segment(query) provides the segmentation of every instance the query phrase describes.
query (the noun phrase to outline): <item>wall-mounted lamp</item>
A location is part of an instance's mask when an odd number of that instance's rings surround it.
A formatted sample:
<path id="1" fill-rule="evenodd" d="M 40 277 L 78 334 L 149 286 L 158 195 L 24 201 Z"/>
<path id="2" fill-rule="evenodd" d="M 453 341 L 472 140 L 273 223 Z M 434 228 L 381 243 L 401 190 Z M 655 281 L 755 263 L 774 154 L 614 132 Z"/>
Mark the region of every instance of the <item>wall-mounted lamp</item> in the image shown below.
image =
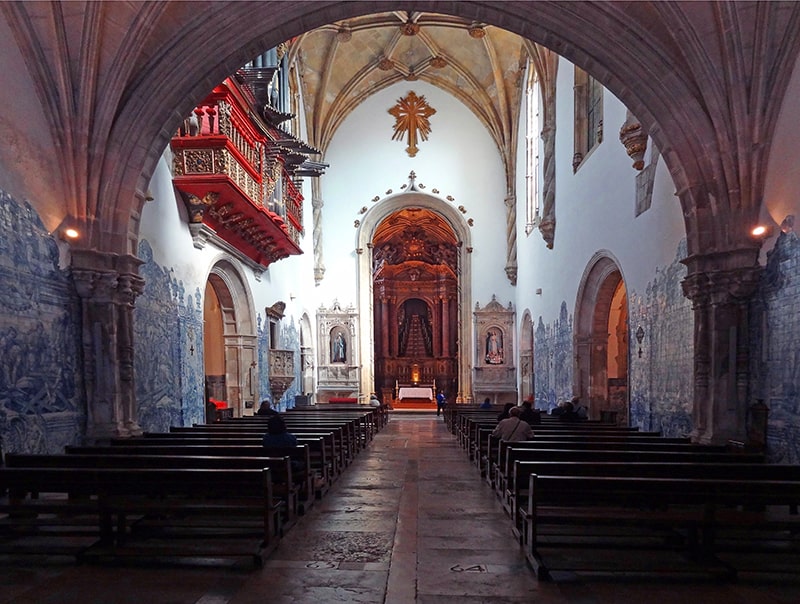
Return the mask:
<path id="1" fill-rule="evenodd" d="M 78 239 L 81 236 L 78 230 L 72 227 L 68 227 L 60 230 L 60 234 L 61 238 L 67 241 L 70 241 Z"/>
<path id="2" fill-rule="evenodd" d="M 762 241 L 771 235 L 772 229 L 770 226 L 760 224 L 753 227 L 750 232 L 750 236 L 758 241 Z"/>

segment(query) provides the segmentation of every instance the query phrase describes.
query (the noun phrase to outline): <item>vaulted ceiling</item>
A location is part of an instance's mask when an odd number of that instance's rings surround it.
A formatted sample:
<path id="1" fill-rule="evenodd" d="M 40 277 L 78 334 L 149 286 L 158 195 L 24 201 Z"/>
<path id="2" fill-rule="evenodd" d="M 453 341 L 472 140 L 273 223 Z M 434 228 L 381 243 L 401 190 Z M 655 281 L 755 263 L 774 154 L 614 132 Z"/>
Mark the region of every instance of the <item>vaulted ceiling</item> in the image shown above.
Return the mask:
<path id="1" fill-rule="evenodd" d="M 294 39 L 290 44 L 289 61 L 300 75 L 310 143 L 324 152 L 337 129 L 350 112 L 372 94 L 397 82 L 422 80 L 446 90 L 465 104 L 487 128 L 502 155 L 513 153 L 526 58 L 526 41 L 517 35 L 499 28 L 457 17 L 427 12 L 394 11 L 351 18 L 312 30 Z"/>

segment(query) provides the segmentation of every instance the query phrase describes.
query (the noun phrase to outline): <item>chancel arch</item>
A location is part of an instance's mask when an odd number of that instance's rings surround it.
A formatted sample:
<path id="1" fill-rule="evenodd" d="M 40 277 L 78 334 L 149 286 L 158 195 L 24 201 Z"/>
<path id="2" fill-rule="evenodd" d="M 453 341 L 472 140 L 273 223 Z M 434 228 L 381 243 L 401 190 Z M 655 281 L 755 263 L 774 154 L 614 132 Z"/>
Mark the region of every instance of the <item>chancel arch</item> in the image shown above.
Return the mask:
<path id="1" fill-rule="evenodd" d="M 470 362 L 458 343 L 471 341 L 465 313 L 471 306 L 470 286 L 471 278 L 469 255 L 470 244 L 468 227 L 452 206 L 434 197 L 411 191 L 387 198 L 377 204 L 365 216 L 358 233 L 359 293 L 361 332 L 361 348 L 364 353 L 363 391 L 379 391 L 384 397 L 397 395 L 396 388 L 403 384 L 416 384 L 444 390 L 451 401 L 471 399 Z"/>
<path id="2" fill-rule="evenodd" d="M 238 417 L 243 415 L 245 408 L 252 409 L 259 397 L 258 384 L 251 369 L 257 366 L 257 337 L 254 326 L 252 298 L 246 284 L 237 268 L 230 261 L 222 260 L 213 265 L 207 280 L 204 301 L 204 335 L 203 339 L 206 393 L 206 397 L 225 401 Z"/>
<path id="3" fill-rule="evenodd" d="M 575 316 L 575 392 L 589 408 L 592 417 L 600 417 L 602 411 L 616 412 L 617 422 L 628 424 L 628 304 L 626 286 L 618 263 L 609 252 L 600 251 L 592 258 L 583 276 L 578 292 Z"/>

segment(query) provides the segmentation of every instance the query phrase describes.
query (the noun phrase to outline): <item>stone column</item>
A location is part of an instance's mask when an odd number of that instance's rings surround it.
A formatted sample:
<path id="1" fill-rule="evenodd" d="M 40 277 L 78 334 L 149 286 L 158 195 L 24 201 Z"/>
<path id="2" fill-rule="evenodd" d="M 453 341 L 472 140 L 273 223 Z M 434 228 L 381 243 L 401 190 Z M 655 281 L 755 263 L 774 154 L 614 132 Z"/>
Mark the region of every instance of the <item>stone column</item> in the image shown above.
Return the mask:
<path id="1" fill-rule="evenodd" d="M 713 266 L 719 259 L 692 257 L 683 262 L 689 267 L 689 273 L 682 283 L 684 293 L 693 302 L 694 322 L 694 336 L 693 441 L 705 444 L 725 444 L 729 439 L 746 440 L 746 417 L 749 389 L 749 300 L 756 290 L 761 270 L 759 266 L 730 268 Z M 726 255 L 729 259 L 737 256 L 736 251 Z M 710 268 L 699 270 L 710 264 Z"/>
<path id="2" fill-rule="evenodd" d="M 84 374 L 87 402 L 87 438 L 93 440 L 140 435 L 142 431 L 138 423 L 133 362 L 134 341 L 133 330 L 133 311 L 135 298 L 143 291 L 144 280 L 138 276 L 139 259 L 132 256 L 123 256 L 87 250 L 75 250 L 72 254 L 72 273 L 77 292 L 82 301 L 82 329 Z"/>
<path id="3" fill-rule="evenodd" d="M 450 321 L 449 306 L 449 299 L 447 296 L 443 296 L 440 300 L 441 312 L 442 352 L 442 356 L 446 358 L 450 356 L 450 349 L 449 344 L 450 338 L 449 325 Z"/>
<path id="4" fill-rule="evenodd" d="M 380 307 L 381 345 L 382 356 L 385 359 L 389 357 L 389 342 L 392 333 L 390 329 L 389 316 L 389 308 L 386 296 L 381 296 L 380 301 Z"/>

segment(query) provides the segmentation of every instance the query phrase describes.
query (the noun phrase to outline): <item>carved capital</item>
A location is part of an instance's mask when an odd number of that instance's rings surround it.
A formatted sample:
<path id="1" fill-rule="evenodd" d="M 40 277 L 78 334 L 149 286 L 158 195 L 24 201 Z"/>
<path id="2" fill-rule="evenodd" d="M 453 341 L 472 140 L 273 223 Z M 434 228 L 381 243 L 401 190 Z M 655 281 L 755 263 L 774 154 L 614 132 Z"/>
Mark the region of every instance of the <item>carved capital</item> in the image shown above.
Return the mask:
<path id="1" fill-rule="evenodd" d="M 692 301 L 695 308 L 711 305 L 740 304 L 747 301 L 756 291 L 762 269 L 758 266 L 752 266 L 720 271 L 700 272 L 690 273 L 681 283 L 684 295 Z"/>

